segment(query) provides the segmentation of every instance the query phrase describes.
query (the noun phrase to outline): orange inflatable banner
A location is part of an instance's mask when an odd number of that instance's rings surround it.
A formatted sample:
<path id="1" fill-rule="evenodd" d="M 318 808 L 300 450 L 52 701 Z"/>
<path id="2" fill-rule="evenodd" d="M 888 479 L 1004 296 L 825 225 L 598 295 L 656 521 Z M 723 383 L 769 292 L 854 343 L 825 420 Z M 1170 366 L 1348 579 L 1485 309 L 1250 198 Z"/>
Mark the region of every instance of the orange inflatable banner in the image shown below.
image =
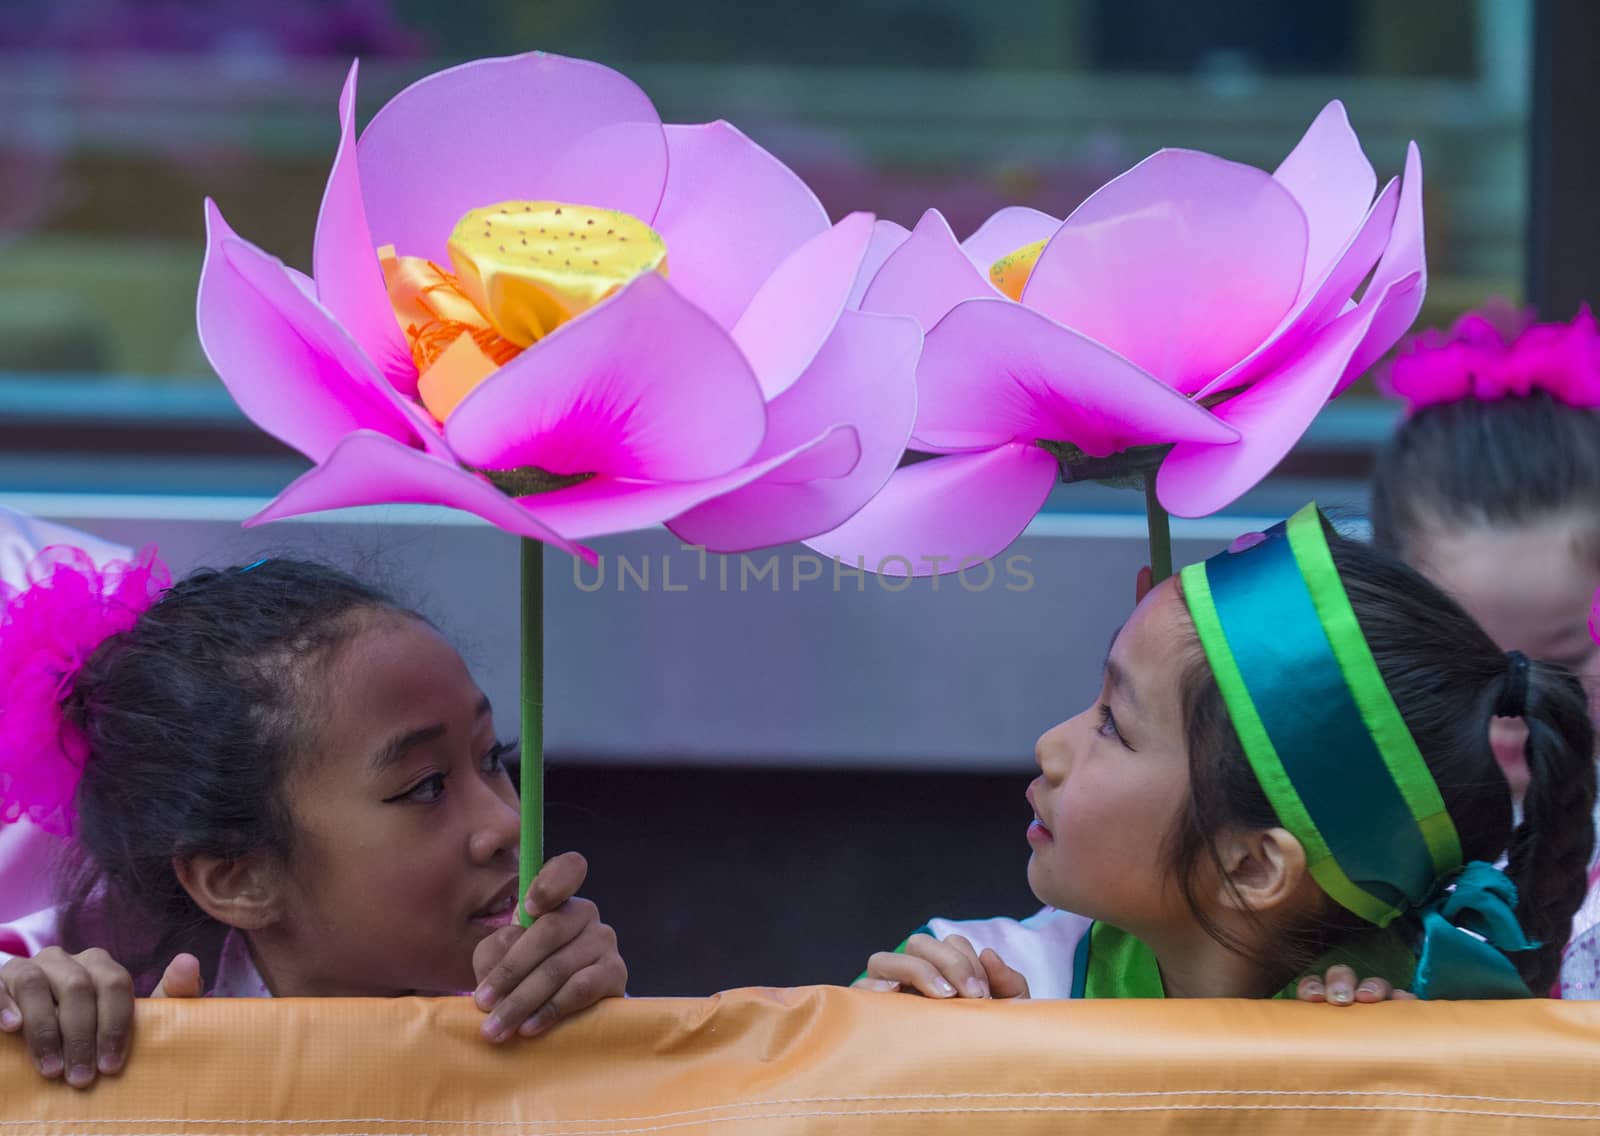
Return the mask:
<path id="1" fill-rule="evenodd" d="M 492 1048 L 477 1035 L 482 1016 L 464 999 L 155 1001 L 139 1003 L 135 1046 L 126 1071 L 81 1093 L 37 1076 L 19 1036 L 0 1036 L 0 1132 L 8 1136 L 424 1136 L 717 1136 L 827 1133 L 932 1136 L 980 1134 L 1333 1133 L 1572 1134 L 1600 1131 L 1600 1002 L 1393 1003 L 1341 1008 L 1262 1001 L 937 1002 L 830 987 L 735 990 L 706 999 L 613 999 L 540 1038 Z"/>

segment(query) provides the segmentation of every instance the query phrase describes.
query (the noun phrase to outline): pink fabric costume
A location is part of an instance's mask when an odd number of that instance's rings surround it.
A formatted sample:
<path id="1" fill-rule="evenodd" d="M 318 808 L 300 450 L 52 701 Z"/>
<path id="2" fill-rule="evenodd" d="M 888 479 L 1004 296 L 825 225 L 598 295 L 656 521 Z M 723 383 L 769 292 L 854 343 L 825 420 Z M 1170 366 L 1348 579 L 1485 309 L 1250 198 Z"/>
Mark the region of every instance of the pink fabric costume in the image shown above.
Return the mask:
<path id="1" fill-rule="evenodd" d="M 0 921 L 14 920 L 48 905 L 52 899 L 50 883 L 55 864 L 68 845 L 63 836 L 45 829 L 27 817 L 19 817 L 12 823 L 0 825 Z M 29 567 L 41 551 L 51 545 L 66 544 L 81 549 L 97 566 L 128 557 L 132 550 L 58 524 L 46 521 L 0 506 L 0 594 L 27 586 Z"/>
<path id="2" fill-rule="evenodd" d="M 55 865 L 68 848 L 72 827 L 71 798 L 82 759 L 82 740 L 61 717 L 55 692 L 68 686 L 77 667 L 106 636 L 127 627 L 166 585 L 167 573 L 151 553 L 128 561 L 127 550 L 78 532 L 0 507 L 0 598 L 5 601 L 0 637 L 5 659 L 0 664 L 0 897 L 0 965 L 60 944 L 59 910 L 51 905 Z M 211 993 L 222 996 L 270 996 L 240 934 L 230 934 L 223 945 Z"/>

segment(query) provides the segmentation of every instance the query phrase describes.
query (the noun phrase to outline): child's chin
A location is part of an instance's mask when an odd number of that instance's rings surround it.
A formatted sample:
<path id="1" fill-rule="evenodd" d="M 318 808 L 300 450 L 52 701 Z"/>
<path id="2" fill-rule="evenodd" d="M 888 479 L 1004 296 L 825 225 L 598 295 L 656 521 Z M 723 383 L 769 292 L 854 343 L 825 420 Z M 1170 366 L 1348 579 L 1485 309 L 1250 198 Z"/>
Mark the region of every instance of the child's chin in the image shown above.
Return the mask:
<path id="1" fill-rule="evenodd" d="M 1040 862 L 1039 856 L 1037 851 L 1030 856 L 1027 869 L 1027 878 L 1030 889 L 1038 900 L 1047 906 L 1069 910 L 1062 901 L 1059 889 L 1052 887 Z"/>

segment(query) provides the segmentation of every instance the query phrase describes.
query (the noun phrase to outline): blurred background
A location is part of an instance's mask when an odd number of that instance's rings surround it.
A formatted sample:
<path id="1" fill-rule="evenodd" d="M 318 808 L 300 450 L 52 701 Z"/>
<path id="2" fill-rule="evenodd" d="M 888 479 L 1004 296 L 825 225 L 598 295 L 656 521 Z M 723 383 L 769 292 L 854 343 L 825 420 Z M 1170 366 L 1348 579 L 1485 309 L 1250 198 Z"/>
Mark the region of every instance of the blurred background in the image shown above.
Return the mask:
<path id="1" fill-rule="evenodd" d="M 237 525 L 305 464 L 245 422 L 208 369 L 193 329 L 204 197 L 214 197 L 239 233 L 306 271 L 317 207 L 337 137 L 336 98 L 352 56 L 361 58 L 360 121 L 408 83 L 453 61 L 541 48 L 622 68 L 650 94 L 667 122 L 728 118 L 805 177 L 834 216 L 862 208 L 907 225 L 937 206 L 963 236 L 999 206 L 1024 203 L 1063 217 L 1093 189 L 1160 146 L 1190 146 L 1273 169 L 1328 99 L 1342 98 L 1381 180 L 1398 173 L 1411 138 L 1424 155 L 1430 287 L 1420 326 L 1440 325 L 1491 296 L 1542 303 L 1549 318 L 1569 317 L 1598 262 L 1587 200 L 1593 183 L 1597 7 L 1584 0 L 818 0 L 802 4 L 630 0 L 0 0 L 0 500 L 135 544 L 157 540 L 177 568 L 269 551 L 308 550 L 382 574 L 460 638 L 489 691 L 514 691 L 515 544 L 490 529 L 401 509 L 242 534 Z M 1138 497 L 1080 486 L 1061 489 L 1018 549 L 1036 559 L 1035 586 L 1020 595 L 915 586 L 902 593 L 784 582 L 778 591 L 580 589 L 563 564 L 551 575 L 551 846 L 583 848 L 596 865 L 590 892 L 620 931 L 638 994 L 690 994 L 739 984 L 841 981 L 930 915 L 1027 914 L 1023 802 L 1034 736 L 1088 700 L 1108 635 L 1127 608 L 1143 552 Z M 1395 415 L 1365 381 L 1324 415 L 1277 475 L 1221 519 L 1177 528 L 1180 563 L 1315 496 L 1360 512 L 1363 474 Z M 602 546 L 612 556 L 673 556 L 675 543 L 659 532 Z"/>

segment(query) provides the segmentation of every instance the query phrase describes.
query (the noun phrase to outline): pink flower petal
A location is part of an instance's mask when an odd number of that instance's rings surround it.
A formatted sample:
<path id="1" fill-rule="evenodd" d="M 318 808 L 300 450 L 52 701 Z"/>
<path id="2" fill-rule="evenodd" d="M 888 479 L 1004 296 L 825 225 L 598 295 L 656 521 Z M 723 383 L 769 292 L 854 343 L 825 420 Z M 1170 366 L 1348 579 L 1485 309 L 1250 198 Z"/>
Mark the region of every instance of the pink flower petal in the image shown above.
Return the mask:
<path id="1" fill-rule="evenodd" d="M 866 506 L 837 529 L 804 542 L 810 547 L 848 567 L 861 567 L 887 576 L 931 575 L 976 566 L 1006 549 L 1021 533 L 1048 496 L 1057 475 L 1056 460 L 1034 444 L 1012 443 L 984 452 L 936 458 L 901 468 Z"/>
<path id="2" fill-rule="evenodd" d="M 411 445 L 425 438 L 370 361 L 324 309 L 308 296 L 283 264 L 232 233 L 215 205 L 206 201 L 208 237 L 196 306 L 200 343 L 215 370 L 243 412 L 264 430 L 318 462 L 346 435 L 357 429 L 370 429 Z"/>
<path id="3" fill-rule="evenodd" d="M 1299 298 L 1307 299 L 1360 227 L 1371 206 L 1378 180 L 1350 124 L 1342 102 L 1335 100 L 1327 104 L 1273 176 L 1290 191 L 1306 213 L 1309 232 L 1304 278 Z"/>
<path id="4" fill-rule="evenodd" d="M 703 308 L 723 327 L 732 328 L 761 285 L 794 250 L 829 227 L 828 215 L 809 188 L 785 165 L 725 121 L 699 125 L 666 125 L 670 162 L 666 191 L 653 225 L 666 241 L 671 281 L 680 293 Z"/>
<path id="5" fill-rule="evenodd" d="M 339 103 L 341 137 L 317 219 L 313 258 L 317 298 L 363 349 L 387 380 L 404 395 L 416 397 L 417 371 L 389 301 L 383 275 L 368 228 L 357 163 L 354 112 L 358 63 L 352 63 Z"/>
<path id="6" fill-rule="evenodd" d="M 790 462 L 805 460 L 812 450 L 824 449 L 831 468 L 849 467 L 857 451 L 850 426 L 835 427 L 788 452 L 746 465 L 719 476 L 691 482 L 649 482 L 625 480 L 603 476 L 566 489 L 519 499 L 522 504 L 544 522 L 576 540 L 639 529 L 664 522 L 711 499 L 740 489 Z"/>
<path id="7" fill-rule="evenodd" d="M 1179 441 L 1227 443 L 1237 435 L 1205 409 L 1112 351 L 1026 307 L 1001 299 L 978 299 L 960 304 L 928 334 L 918 371 L 919 407 L 912 448 L 941 452 L 971 451 L 1011 442 L 1068 441 L 1094 456 L 1103 456 L 1135 445 Z"/>
<path id="8" fill-rule="evenodd" d="M 320 464 L 290 484 L 276 499 L 245 524 L 249 525 L 336 508 L 397 503 L 436 504 L 460 509 L 477 515 L 509 533 L 545 542 L 593 562 L 596 556 L 540 522 L 514 500 L 493 487 L 486 480 L 444 460 L 404 446 L 382 435 L 360 430 L 343 439 Z"/>
<path id="9" fill-rule="evenodd" d="M 1062 224 L 1061 220 L 1030 207 L 1012 206 L 1001 209 L 991 216 L 966 240 L 961 243 L 961 248 L 978 269 L 986 275 L 990 266 L 1003 257 L 1027 245 L 1050 238 Z"/>
<path id="10" fill-rule="evenodd" d="M 1022 296 L 1023 303 L 1108 346 L 1184 393 L 1196 392 L 1249 354 L 1280 324 L 1299 292 L 1305 260 L 1307 224 L 1303 211 L 1283 185 L 1261 170 L 1192 151 L 1170 150 L 1157 153 L 1096 192 L 1067 219 L 1040 256 Z"/>
<path id="11" fill-rule="evenodd" d="M 786 391 L 808 367 L 832 332 L 850 294 L 873 232 L 873 217 L 856 212 L 795 250 L 764 282 L 733 329 L 733 338 L 750 362 L 769 401 Z"/>
<path id="12" fill-rule="evenodd" d="M 1300 356 L 1276 374 L 1215 407 L 1213 413 L 1240 431 L 1240 441 L 1225 447 L 1183 442 L 1170 451 L 1157 476 L 1158 500 L 1175 516 L 1202 517 L 1225 507 L 1264 478 L 1296 444 L 1329 399 L 1349 359 L 1368 330 L 1379 306 L 1374 302 L 1346 313 L 1321 333 Z"/>
<path id="13" fill-rule="evenodd" d="M 463 400 L 446 422 L 445 435 L 456 452 L 470 466 L 499 469 L 533 466 L 555 474 L 593 473 L 652 481 L 695 481 L 741 467 L 757 450 L 765 431 L 765 402 L 749 364 L 722 328 L 654 273 L 641 276 L 615 296 L 559 329 L 497 371 Z"/>
<path id="14" fill-rule="evenodd" d="M 1310 294 L 1305 294 L 1268 340 L 1238 365 L 1202 389 L 1195 397 L 1202 400 L 1213 394 L 1243 386 L 1274 371 L 1304 346 L 1305 340 L 1324 327 L 1349 306 L 1351 295 L 1377 262 L 1391 238 L 1399 199 L 1399 180 L 1392 180 L 1378 197 L 1347 246 L 1336 257 Z"/>
<path id="15" fill-rule="evenodd" d="M 832 482 L 849 476 L 860 463 L 862 455 L 862 439 L 856 427 L 843 423 L 832 423 L 818 434 L 802 443 L 807 449 L 791 448 L 784 463 L 764 474 L 760 484 L 791 486 L 827 481 Z M 764 461 L 768 455 L 758 455 L 756 461 Z M 735 490 L 720 500 L 743 491 Z"/>
<path id="16" fill-rule="evenodd" d="M 886 259 L 862 298 L 861 311 L 913 316 L 925 330 L 934 327 L 958 302 L 977 297 L 997 297 L 998 292 L 961 249 L 943 216 L 935 210 L 925 212 L 910 237 Z"/>
<path id="17" fill-rule="evenodd" d="M 284 271 L 300 290 L 307 299 L 314 303 L 320 304 L 315 283 L 310 276 L 288 265 L 284 265 Z"/>
<path id="18" fill-rule="evenodd" d="M 358 140 L 357 153 L 371 238 L 377 245 L 394 244 L 398 252 L 447 264 L 446 242 L 456 223 L 471 209 L 511 200 L 548 200 L 621 210 L 643 220 L 655 217 L 667 179 L 667 145 L 657 113 L 646 95 L 626 77 L 599 64 L 537 52 L 511 57 L 479 60 L 432 74 L 405 89 L 381 109 Z"/>
<path id="19" fill-rule="evenodd" d="M 875 222 L 872 235 L 846 306 L 850 310 L 860 310 L 865 293 L 887 258 L 910 238 L 910 231 L 895 222 L 880 219 Z"/>
<path id="20" fill-rule="evenodd" d="M 783 451 L 837 422 L 855 423 L 859 441 L 859 462 L 832 476 L 794 461 L 746 487 L 710 501 L 676 518 L 669 526 L 682 540 L 718 551 L 769 546 L 797 540 L 835 528 L 867 503 L 892 475 L 904 452 L 916 411 L 915 369 L 922 339 L 920 328 L 909 318 L 845 312 L 828 343 L 801 379 L 768 407 L 769 432 L 757 459 Z"/>
<path id="21" fill-rule="evenodd" d="M 1427 273 L 1422 210 L 1423 178 L 1419 152 L 1414 141 L 1408 147 L 1397 215 L 1388 244 L 1367 288 L 1366 295 L 1378 294 L 1381 298 L 1379 307 L 1365 338 L 1352 357 L 1334 394 L 1340 393 L 1358 379 L 1393 347 L 1412 325 L 1420 312 L 1426 292 Z"/>

